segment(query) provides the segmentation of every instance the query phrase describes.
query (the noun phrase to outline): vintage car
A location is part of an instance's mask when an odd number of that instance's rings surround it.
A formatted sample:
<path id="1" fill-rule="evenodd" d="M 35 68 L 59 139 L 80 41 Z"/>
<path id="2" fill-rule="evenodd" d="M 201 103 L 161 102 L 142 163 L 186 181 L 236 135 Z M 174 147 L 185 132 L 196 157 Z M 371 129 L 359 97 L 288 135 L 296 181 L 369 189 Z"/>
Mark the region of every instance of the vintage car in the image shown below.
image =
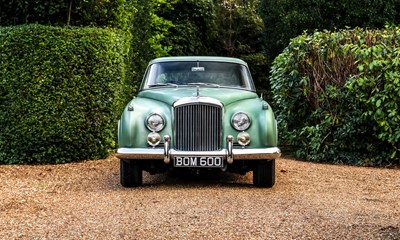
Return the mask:
<path id="1" fill-rule="evenodd" d="M 272 187 L 275 182 L 275 159 L 280 157 L 280 150 L 277 146 L 277 125 L 273 111 L 268 103 L 258 96 L 246 62 L 236 58 L 218 57 L 165 57 L 150 61 L 137 96 L 128 103 L 118 123 L 118 141 L 119 147 L 116 155 L 120 160 L 120 182 L 125 187 L 136 187 L 143 184 L 143 170 L 153 174 L 160 173 L 178 168 L 196 172 L 215 170 L 243 174 L 253 170 L 253 184 L 257 187 Z"/>

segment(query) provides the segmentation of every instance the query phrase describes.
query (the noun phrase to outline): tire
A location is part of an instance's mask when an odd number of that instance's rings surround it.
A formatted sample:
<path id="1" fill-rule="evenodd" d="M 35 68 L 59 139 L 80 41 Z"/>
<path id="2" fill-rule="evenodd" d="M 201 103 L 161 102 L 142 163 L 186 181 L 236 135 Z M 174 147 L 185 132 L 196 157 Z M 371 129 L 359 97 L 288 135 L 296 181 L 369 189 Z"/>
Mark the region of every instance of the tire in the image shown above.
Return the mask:
<path id="1" fill-rule="evenodd" d="M 128 161 L 125 161 L 121 159 L 120 162 L 120 182 L 123 187 L 138 187 L 142 185 L 143 181 L 143 172 L 139 162 L 137 161 L 132 160 Z"/>
<path id="2" fill-rule="evenodd" d="M 255 167 L 253 171 L 253 184 L 255 187 L 266 188 L 270 188 L 274 186 L 275 182 L 275 159 L 271 160 L 262 160 L 257 162 Z"/>

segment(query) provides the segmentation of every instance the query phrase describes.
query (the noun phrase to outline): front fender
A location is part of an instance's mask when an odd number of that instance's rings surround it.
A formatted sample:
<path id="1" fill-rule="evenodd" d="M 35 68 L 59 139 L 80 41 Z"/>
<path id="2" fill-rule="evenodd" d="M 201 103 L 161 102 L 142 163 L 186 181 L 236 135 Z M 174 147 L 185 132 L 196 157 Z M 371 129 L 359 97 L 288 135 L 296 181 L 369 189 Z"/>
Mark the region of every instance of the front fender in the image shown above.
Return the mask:
<path id="1" fill-rule="evenodd" d="M 224 123 L 223 123 L 225 131 L 224 133 L 225 137 L 232 134 L 236 140 L 236 136 L 241 132 L 234 129 L 231 125 L 231 119 L 233 115 L 237 112 L 244 112 L 248 114 L 251 120 L 251 124 L 249 128 L 246 132 L 250 134 L 251 138 L 251 143 L 246 147 L 251 148 L 257 148 L 276 147 L 278 143 L 277 130 L 277 125 L 276 121 L 275 116 L 271 107 L 266 102 L 261 99 L 257 98 L 258 99 L 250 99 L 242 101 L 226 106 L 225 109 Z"/>
<path id="2" fill-rule="evenodd" d="M 164 118 L 165 122 L 165 126 L 163 130 L 158 133 L 162 136 L 167 135 L 171 135 L 172 131 L 171 107 L 163 102 L 156 101 L 151 99 L 141 98 L 136 98 L 129 102 L 126 106 L 119 122 L 118 131 L 118 143 L 119 147 L 128 148 L 133 148 L 131 147 L 139 148 L 148 147 L 147 140 L 147 136 L 151 131 L 147 129 L 146 124 L 146 117 L 152 113 L 160 114 Z"/>

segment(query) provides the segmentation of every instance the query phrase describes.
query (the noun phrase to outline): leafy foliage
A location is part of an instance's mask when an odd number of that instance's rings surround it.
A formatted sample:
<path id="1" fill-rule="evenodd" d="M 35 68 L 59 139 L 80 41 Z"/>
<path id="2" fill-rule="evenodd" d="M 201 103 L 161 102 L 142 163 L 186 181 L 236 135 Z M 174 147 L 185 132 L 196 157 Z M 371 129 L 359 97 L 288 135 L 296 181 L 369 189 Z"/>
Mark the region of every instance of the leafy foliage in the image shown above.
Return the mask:
<path id="1" fill-rule="evenodd" d="M 219 52 L 220 55 L 229 56 L 234 56 L 245 55 L 260 51 L 262 47 L 262 35 L 264 28 L 263 22 L 257 13 L 259 4 L 258 0 L 245 1 L 231 0 L 226 0 L 222 1 L 218 1 L 218 13 L 217 17 L 218 30 Z"/>
<path id="2" fill-rule="evenodd" d="M 164 34 L 165 38 L 162 42 L 164 46 L 170 46 L 169 55 L 191 56 L 194 55 L 211 55 L 238 57 L 243 59 L 248 62 L 257 85 L 260 88 L 269 88 L 267 80 L 268 71 L 267 71 L 265 58 L 263 52 L 263 23 L 258 14 L 259 0 L 251 0 L 247 1 L 237 0 L 219 0 L 215 1 L 209 0 L 178 0 L 169 7 L 156 10 L 156 14 L 172 22 L 173 26 L 170 29 L 168 34 Z"/>
<path id="3" fill-rule="evenodd" d="M 128 1 L 130 9 L 133 9 L 133 13 L 131 21 L 129 23 L 129 27 L 128 31 L 131 35 L 131 49 L 130 56 L 131 68 L 135 70 L 132 77 L 133 81 L 136 85 L 139 85 L 148 63 L 151 59 L 168 55 L 171 48 L 164 40 L 169 33 L 171 27 L 173 27 L 172 22 L 162 17 L 161 13 L 159 12 L 168 11 L 172 8 L 172 4 L 176 1 L 156 0 L 151 1 L 145 0 L 137 0 L 133 1 Z"/>
<path id="4" fill-rule="evenodd" d="M 21 0 L 15 1 L 1 0 L 0 4 L 1 8 L 0 13 L 0 25 L 4 26 L 25 24 L 30 23 L 38 23 L 48 25 L 62 25 L 85 26 L 97 26 L 118 27 L 122 27 L 127 25 L 131 16 L 125 7 L 132 5 L 129 0 L 57 0 Z"/>
<path id="5" fill-rule="evenodd" d="M 241 0 L 224 0 L 218 1 L 217 22 L 217 39 L 214 45 L 219 47 L 215 49 L 217 55 L 237 57 L 246 61 L 250 66 L 255 83 L 258 89 L 270 89 L 267 79 L 268 71 L 266 59 L 263 50 L 263 38 L 264 24 L 258 13 L 259 5 L 260 0 L 249 0 L 245 1 Z"/>
<path id="6" fill-rule="evenodd" d="M 400 117 L 399 113 L 400 91 L 399 43 L 400 29 L 392 27 L 381 30 L 359 29 L 350 30 L 315 32 L 311 35 L 305 33 L 291 41 L 288 47 L 275 59 L 271 72 L 271 80 L 274 98 L 274 103 L 283 144 L 296 146 L 297 156 L 315 161 L 321 161 L 342 162 L 367 165 L 378 165 L 384 163 L 398 161 L 400 150 Z"/>
<path id="7" fill-rule="evenodd" d="M 261 0 L 261 8 L 260 12 L 265 24 L 265 47 L 268 58 L 268 62 L 271 62 L 287 45 L 291 39 L 299 35 L 305 30 L 311 32 L 315 29 L 325 29 L 330 30 L 341 29 L 347 27 L 361 27 L 382 28 L 386 24 L 400 24 L 400 2 L 397 0 L 377 1 L 361 0 L 357 1 L 349 0 L 304 0 L 300 1 L 296 0 Z"/>
<path id="8" fill-rule="evenodd" d="M 212 47 L 211 47 L 216 37 L 216 8 L 212 0 L 178 0 L 173 5 L 173 7 L 166 9 L 159 9 L 156 14 L 172 22 L 173 26 L 170 31 L 164 42 L 164 44 L 172 47 L 170 54 L 176 56 L 199 55 L 215 55 Z"/>
<path id="9" fill-rule="evenodd" d="M 123 107 L 126 97 L 124 89 L 128 89 L 126 81 L 127 71 L 125 60 L 126 55 L 129 49 L 126 36 L 120 33 L 106 29 L 90 28 L 71 28 L 49 27 L 38 25 L 24 25 L 16 27 L 6 27 L 0 28 L 0 124 L 1 128 L 0 137 L 0 163 L 60 163 L 86 159 L 93 159 L 105 157 L 115 146 L 116 121 Z"/>

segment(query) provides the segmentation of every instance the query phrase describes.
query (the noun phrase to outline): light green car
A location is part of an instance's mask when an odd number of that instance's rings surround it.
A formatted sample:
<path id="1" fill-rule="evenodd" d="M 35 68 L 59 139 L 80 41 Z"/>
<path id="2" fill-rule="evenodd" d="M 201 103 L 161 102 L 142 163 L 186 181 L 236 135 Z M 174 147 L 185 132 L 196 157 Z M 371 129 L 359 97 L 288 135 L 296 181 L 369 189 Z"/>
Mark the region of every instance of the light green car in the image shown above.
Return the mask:
<path id="1" fill-rule="evenodd" d="M 153 60 L 149 64 L 139 91 L 138 95 L 128 103 L 118 123 L 118 140 L 119 148 L 116 155 L 120 160 L 120 182 L 125 187 L 135 187 L 143 185 L 143 170 L 152 174 L 161 173 L 176 168 L 183 168 L 197 172 L 215 170 L 244 174 L 253 170 L 253 184 L 258 187 L 272 187 L 275 183 L 275 159 L 280 157 L 281 153 L 277 145 L 277 125 L 274 114 L 269 104 L 257 95 L 250 72 L 246 63 L 240 59 L 221 57 L 167 57 Z"/>

